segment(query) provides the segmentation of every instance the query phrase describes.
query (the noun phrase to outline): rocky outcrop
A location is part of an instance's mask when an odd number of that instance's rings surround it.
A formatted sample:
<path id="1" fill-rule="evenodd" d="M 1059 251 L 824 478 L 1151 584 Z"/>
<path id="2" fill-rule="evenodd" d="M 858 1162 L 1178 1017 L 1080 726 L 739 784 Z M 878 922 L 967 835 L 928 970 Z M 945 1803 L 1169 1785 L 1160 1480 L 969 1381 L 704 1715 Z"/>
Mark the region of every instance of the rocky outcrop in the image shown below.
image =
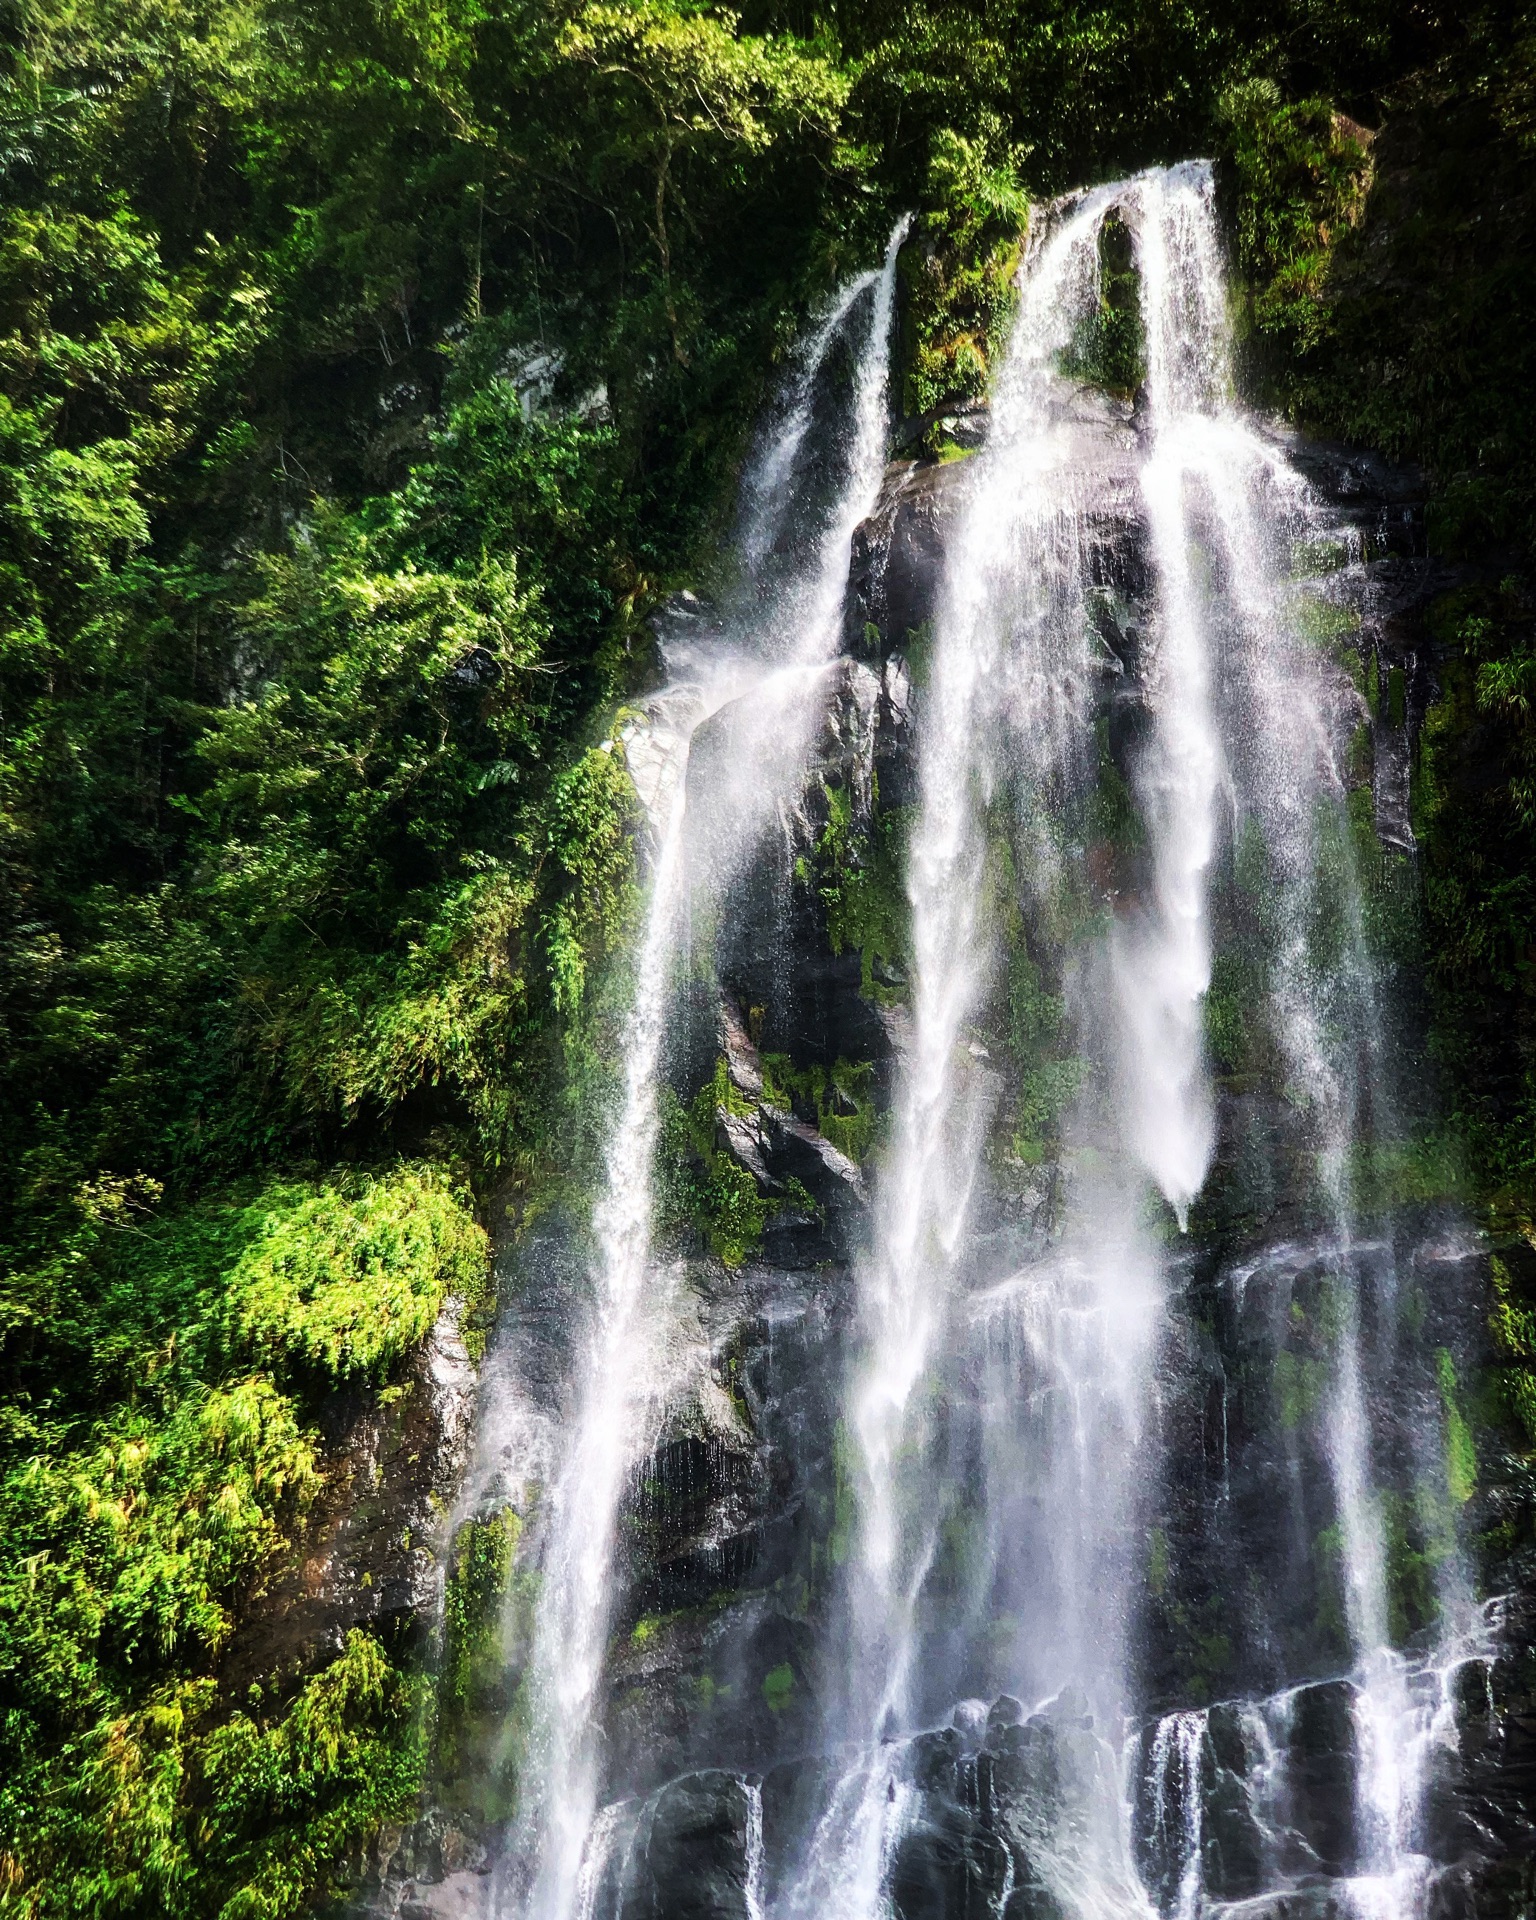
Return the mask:
<path id="1" fill-rule="evenodd" d="M 452 1506 L 469 1457 L 476 1373 L 459 1332 L 457 1303 L 450 1302 L 410 1362 L 396 1390 L 384 1396 L 365 1391 L 333 1397 L 322 1409 L 326 1447 L 325 1489 L 294 1556 L 251 1604 L 221 1672 L 221 1685 L 233 1696 L 254 1681 L 288 1680 L 340 1650 L 351 1628 L 368 1625 L 395 1642 L 423 1640 L 435 1617 L 447 1544 L 443 1519 Z"/>
<path id="2" fill-rule="evenodd" d="M 964 459 L 940 463 L 903 461 L 892 464 L 873 514 L 855 533 L 844 619 L 844 647 L 851 655 L 881 656 L 904 648 L 935 619 L 949 539 L 972 476 Z M 1140 551 L 1136 424 L 1130 408 L 1095 390 L 1062 382 L 1056 413 L 1059 464 L 1057 486 L 1080 503 L 1080 533 L 1090 551 L 1095 582 L 1137 593 L 1145 585 L 1145 565 Z M 976 439 L 981 439 L 981 411 L 972 409 Z"/>

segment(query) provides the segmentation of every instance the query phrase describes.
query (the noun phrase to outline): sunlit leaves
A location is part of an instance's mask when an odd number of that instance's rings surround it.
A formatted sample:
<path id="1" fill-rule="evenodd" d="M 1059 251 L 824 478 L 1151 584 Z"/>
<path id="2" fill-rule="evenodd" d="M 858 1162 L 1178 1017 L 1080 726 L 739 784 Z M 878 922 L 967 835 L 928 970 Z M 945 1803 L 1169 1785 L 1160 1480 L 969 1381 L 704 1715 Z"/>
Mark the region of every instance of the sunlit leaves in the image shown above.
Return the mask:
<path id="1" fill-rule="evenodd" d="M 448 1297 L 477 1297 L 484 1289 L 488 1255 L 487 1240 L 462 1194 L 429 1168 L 403 1168 L 389 1176 L 315 1190 L 274 1188 L 261 1204 L 260 1225 L 229 1276 L 229 1309 L 237 1342 L 277 1368 L 309 1368 L 340 1382 L 354 1377 L 377 1377 L 427 1335 Z"/>

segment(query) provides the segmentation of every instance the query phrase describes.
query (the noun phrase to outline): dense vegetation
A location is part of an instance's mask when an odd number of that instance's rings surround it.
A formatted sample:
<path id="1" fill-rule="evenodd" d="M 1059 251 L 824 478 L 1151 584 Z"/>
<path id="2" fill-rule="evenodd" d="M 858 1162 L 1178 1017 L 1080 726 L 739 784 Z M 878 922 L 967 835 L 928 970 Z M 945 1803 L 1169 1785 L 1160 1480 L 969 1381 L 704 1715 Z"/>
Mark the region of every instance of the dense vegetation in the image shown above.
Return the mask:
<path id="1" fill-rule="evenodd" d="M 329 1470 L 319 1419 L 336 1394 L 398 1393 L 410 1355 L 446 1307 L 473 1334 L 487 1304 L 486 1232 L 586 1167 L 631 900 L 634 817 L 615 709 L 653 671 L 646 612 L 715 556 L 749 421 L 799 316 L 912 205 L 921 215 L 905 277 L 904 403 L 916 420 L 982 387 L 1029 198 L 1159 157 L 1218 152 L 1247 302 L 1251 382 L 1313 425 L 1427 464 L 1437 550 L 1460 565 L 1439 607 L 1443 699 L 1430 716 L 1419 819 L 1446 1099 L 1478 1190 L 1516 1230 L 1500 1313 L 1515 1412 L 1529 1411 L 1533 1321 L 1516 1251 L 1536 1214 L 1536 711 L 1530 585 L 1536 502 L 1531 296 L 1536 23 L 1514 7 L 1206 0 L 766 0 L 737 14 L 680 0 L 0 0 L 0 1366 L 0 1914 L 267 1916 L 302 1911 L 378 1821 L 409 1801 L 429 1732 L 407 1645 L 360 1631 L 324 1669 L 235 1695 L 225 1650 L 304 1526 Z"/>

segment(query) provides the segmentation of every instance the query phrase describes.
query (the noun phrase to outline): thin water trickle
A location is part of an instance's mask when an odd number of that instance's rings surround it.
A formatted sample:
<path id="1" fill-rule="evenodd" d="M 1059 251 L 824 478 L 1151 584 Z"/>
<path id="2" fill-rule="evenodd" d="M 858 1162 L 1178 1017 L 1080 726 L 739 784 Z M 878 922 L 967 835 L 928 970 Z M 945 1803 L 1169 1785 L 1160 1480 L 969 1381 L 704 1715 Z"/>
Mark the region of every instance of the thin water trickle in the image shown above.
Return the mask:
<path id="1" fill-rule="evenodd" d="M 1204 1830 L 1201 1776 L 1206 1738 L 1206 1717 L 1203 1712 L 1186 1710 L 1165 1717 L 1158 1723 L 1151 1748 L 1150 1768 L 1153 1784 L 1152 1833 L 1166 1878 L 1173 1890 L 1173 1902 L 1164 1909 L 1172 1920 L 1197 1920 L 1204 1896 L 1203 1850 Z"/>
<path id="2" fill-rule="evenodd" d="M 746 1781 L 747 1811 L 745 1834 L 744 1894 L 747 1920 L 766 1920 L 765 1893 L 766 1865 L 761 1781 Z"/>

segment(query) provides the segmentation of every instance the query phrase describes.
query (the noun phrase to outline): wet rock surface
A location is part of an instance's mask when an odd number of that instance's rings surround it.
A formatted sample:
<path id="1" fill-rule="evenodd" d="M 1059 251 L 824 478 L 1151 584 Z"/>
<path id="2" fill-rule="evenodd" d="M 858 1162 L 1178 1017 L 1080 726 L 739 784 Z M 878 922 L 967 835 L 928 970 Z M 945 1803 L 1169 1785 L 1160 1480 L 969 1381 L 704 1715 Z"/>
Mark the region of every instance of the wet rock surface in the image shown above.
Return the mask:
<path id="1" fill-rule="evenodd" d="M 903 461 L 892 464 L 873 515 L 855 533 L 844 619 L 844 646 L 851 655 L 877 657 L 906 647 L 930 625 L 937 610 L 948 542 L 972 475 L 968 460 L 938 462 Z M 1131 410 L 1096 390 L 1063 382 L 1057 409 L 1057 429 L 1061 445 L 1060 487 L 1081 493 L 1084 503 L 1082 532 L 1092 551 L 1091 571 L 1099 584 L 1136 590 L 1146 577 L 1138 530 L 1140 503 L 1136 464 L 1137 436 Z M 980 410 L 967 417 L 981 421 Z"/>
<path id="2" fill-rule="evenodd" d="M 399 1392 L 384 1403 L 368 1392 L 337 1397 L 325 1407 L 326 1487 L 298 1551 L 284 1571 L 252 1602 L 220 1674 L 221 1686 L 236 1695 L 252 1682 L 294 1678 L 340 1650 L 351 1627 L 370 1626 L 401 1642 L 422 1639 L 434 1611 L 446 1543 L 443 1520 L 465 1472 L 471 1446 L 476 1374 L 459 1332 L 456 1305 L 449 1305 L 410 1362 Z"/>

